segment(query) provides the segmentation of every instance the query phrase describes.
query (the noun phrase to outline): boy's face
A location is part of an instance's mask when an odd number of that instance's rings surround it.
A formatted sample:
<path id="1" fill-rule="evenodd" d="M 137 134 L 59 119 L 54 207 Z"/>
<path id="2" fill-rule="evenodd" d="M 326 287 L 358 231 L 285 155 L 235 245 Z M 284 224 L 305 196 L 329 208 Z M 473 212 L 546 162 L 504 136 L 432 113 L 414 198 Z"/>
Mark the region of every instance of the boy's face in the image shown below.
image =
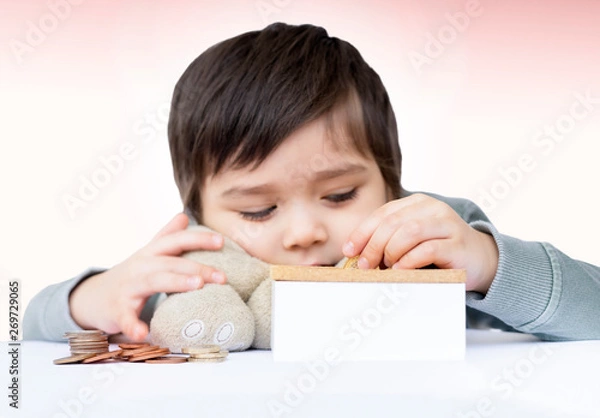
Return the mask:
<path id="1" fill-rule="evenodd" d="M 343 258 L 342 247 L 351 232 L 371 213 L 386 202 L 386 185 L 375 161 L 361 156 L 344 139 L 338 140 L 338 148 L 326 137 L 325 121 L 321 118 L 297 130 L 290 136 L 253 171 L 251 166 L 243 169 L 226 170 L 206 180 L 201 195 L 203 206 L 203 224 L 233 239 L 251 255 L 271 264 L 310 265 L 333 265 Z"/>

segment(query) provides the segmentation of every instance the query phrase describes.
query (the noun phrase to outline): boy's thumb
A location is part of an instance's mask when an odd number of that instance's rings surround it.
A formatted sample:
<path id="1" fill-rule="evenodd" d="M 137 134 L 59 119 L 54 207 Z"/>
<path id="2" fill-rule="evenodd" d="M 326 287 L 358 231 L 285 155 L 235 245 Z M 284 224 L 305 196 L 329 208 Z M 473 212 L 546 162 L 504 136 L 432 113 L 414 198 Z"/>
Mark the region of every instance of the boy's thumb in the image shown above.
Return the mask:
<path id="1" fill-rule="evenodd" d="M 136 342 L 143 341 L 147 336 L 149 331 L 147 325 L 143 322 L 139 320 L 136 316 L 133 315 L 129 317 L 123 319 L 122 330 L 123 334 L 131 340 Z"/>

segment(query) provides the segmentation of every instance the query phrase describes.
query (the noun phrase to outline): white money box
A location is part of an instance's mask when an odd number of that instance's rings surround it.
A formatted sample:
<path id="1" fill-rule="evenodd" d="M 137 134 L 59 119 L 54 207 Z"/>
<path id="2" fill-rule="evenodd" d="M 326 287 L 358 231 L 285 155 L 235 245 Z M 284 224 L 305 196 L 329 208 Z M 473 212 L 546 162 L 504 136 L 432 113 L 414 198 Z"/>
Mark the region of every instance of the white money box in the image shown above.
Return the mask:
<path id="1" fill-rule="evenodd" d="M 325 361 L 332 364 L 344 361 L 451 360 L 465 359 L 465 288 L 466 272 L 462 270 L 425 269 L 417 270 L 364 270 L 327 267 L 283 266 L 274 265 L 270 270 L 273 281 L 272 301 L 271 347 L 274 361 Z"/>

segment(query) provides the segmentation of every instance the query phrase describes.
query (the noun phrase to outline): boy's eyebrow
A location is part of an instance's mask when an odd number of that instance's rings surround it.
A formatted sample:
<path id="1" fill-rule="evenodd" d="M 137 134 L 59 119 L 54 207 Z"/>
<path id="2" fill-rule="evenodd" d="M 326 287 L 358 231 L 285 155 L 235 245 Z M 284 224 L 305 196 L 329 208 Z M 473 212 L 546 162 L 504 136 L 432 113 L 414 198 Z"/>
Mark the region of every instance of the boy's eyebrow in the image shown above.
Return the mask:
<path id="1" fill-rule="evenodd" d="M 347 164 L 345 165 L 312 172 L 313 173 L 306 177 L 311 177 L 317 181 L 322 181 L 350 174 L 354 174 L 366 171 L 366 167 L 360 164 Z M 274 184 L 270 183 L 260 184 L 260 185 L 245 187 L 234 186 L 234 187 L 228 189 L 221 194 L 221 197 L 237 197 L 260 194 L 267 194 L 273 192 L 276 188 Z"/>
<path id="2" fill-rule="evenodd" d="M 350 174 L 354 174 L 366 171 L 367 169 L 364 165 L 348 163 L 344 165 L 314 172 L 314 179 L 318 181 L 328 180 L 334 178 Z"/>
<path id="3" fill-rule="evenodd" d="M 273 184 L 266 183 L 260 185 L 248 187 L 233 187 L 225 191 L 221 195 L 221 197 L 241 197 L 249 195 L 263 194 L 267 194 L 273 191 L 275 188 Z"/>

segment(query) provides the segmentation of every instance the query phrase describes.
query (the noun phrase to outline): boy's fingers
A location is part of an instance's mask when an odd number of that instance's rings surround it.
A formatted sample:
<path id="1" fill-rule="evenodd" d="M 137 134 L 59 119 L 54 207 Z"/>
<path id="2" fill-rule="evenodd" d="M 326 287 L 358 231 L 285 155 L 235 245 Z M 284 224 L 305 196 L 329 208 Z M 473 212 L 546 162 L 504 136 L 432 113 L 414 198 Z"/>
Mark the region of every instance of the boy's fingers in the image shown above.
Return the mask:
<path id="1" fill-rule="evenodd" d="M 200 250 L 218 250 L 222 248 L 224 240 L 220 234 L 212 232 L 204 231 L 184 230 L 164 236 L 159 239 L 153 241 L 145 247 L 144 251 L 154 255 L 170 255 L 177 256 L 187 251 Z"/>
<path id="2" fill-rule="evenodd" d="M 143 341 L 149 333 L 148 326 L 135 315 L 135 312 L 131 312 L 124 315 L 121 321 L 121 325 L 122 333 L 127 337 L 133 341 Z"/>
<path id="3" fill-rule="evenodd" d="M 371 238 L 373 234 L 385 218 L 405 207 L 415 203 L 417 203 L 412 201 L 411 196 L 404 199 L 390 202 L 378 208 L 361 223 L 350 235 L 343 248 L 343 254 L 347 257 L 351 257 L 361 253 Z"/>
<path id="4" fill-rule="evenodd" d="M 153 272 L 164 271 L 169 272 L 189 277 L 194 276 L 198 276 L 203 278 L 204 282 L 221 282 L 218 277 L 213 274 L 216 272 L 220 273 L 225 278 L 224 274 L 213 267 L 205 265 L 195 261 L 186 258 L 174 256 L 164 256 L 162 257 L 155 257 L 146 262 L 147 271 L 155 271 Z"/>
<path id="5" fill-rule="evenodd" d="M 158 272 L 136 283 L 136 287 L 133 293 L 141 297 L 146 297 L 156 293 L 164 292 L 165 293 L 179 293 L 196 290 L 202 288 L 206 281 L 201 276 L 189 276 L 168 272 Z M 220 272 L 215 272 L 216 274 L 208 282 L 221 284 L 224 283 L 224 275 Z"/>
<path id="6" fill-rule="evenodd" d="M 343 254 L 347 257 L 352 257 L 360 254 L 368 242 L 371 236 L 380 222 L 381 212 L 382 212 L 380 207 L 364 221 L 351 233 L 343 247 Z"/>
<path id="7" fill-rule="evenodd" d="M 186 229 L 189 223 L 188 217 L 183 213 L 178 213 L 162 228 L 158 232 L 154 237 L 153 240 L 173 233 L 182 230 Z"/>
<path id="8" fill-rule="evenodd" d="M 381 260 L 385 266 L 390 267 L 412 249 L 421 243 L 430 240 L 447 238 L 450 234 L 450 225 L 440 220 L 433 217 L 426 217 L 407 220 L 396 228 L 388 228 L 384 225 L 377 229 L 370 241 L 361 255 L 370 261 L 370 266 L 377 266 Z M 374 247 L 377 251 L 372 251 Z"/>
<path id="9" fill-rule="evenodd" d="M 447 268 L 451 267 L 452 259 L 452 250 L 449 239 L 437 239 L 424 242 L 418 245 L 409 251 L 398 261 L 391 267 L 394 269 L 411 269 L 424 267 L 428 265 L 433 264 L 440 268 Z"/>
<path id="10" fill-rule="evenodd" d="M 209 276 L 204 279 L 205 283 L 225 284 L 227 280 L 227 279 L 224 273 L 218 270 L 213 270 L 210 274 L 210 276 Z"/>
<path id="11" fill-rule="evenodd" d="M 445 237 L 449 232 L 440 230 L 439 223 L 446 208 L 440 206 L 441 202 L 431 197 L 419 193 L 405 198 L 387 203 L 376 210 L 352 232 L 343 248 L 343 254 L 348 257 L 360 255 L 364 260 L 358 264 L 364 268 L 377 266 L 383 260 L 387 266 L 394 262 L 394 252 L 399 249 L 388 250 L 387 245 L 394 233 L 400 232 L 406 236 L 401 239 L 405 242 L 400 251 L 405 252 L 422 241 L 428 239 Z M 432 227 L 431 222 L 437 221 L 438 228 Z"/>

